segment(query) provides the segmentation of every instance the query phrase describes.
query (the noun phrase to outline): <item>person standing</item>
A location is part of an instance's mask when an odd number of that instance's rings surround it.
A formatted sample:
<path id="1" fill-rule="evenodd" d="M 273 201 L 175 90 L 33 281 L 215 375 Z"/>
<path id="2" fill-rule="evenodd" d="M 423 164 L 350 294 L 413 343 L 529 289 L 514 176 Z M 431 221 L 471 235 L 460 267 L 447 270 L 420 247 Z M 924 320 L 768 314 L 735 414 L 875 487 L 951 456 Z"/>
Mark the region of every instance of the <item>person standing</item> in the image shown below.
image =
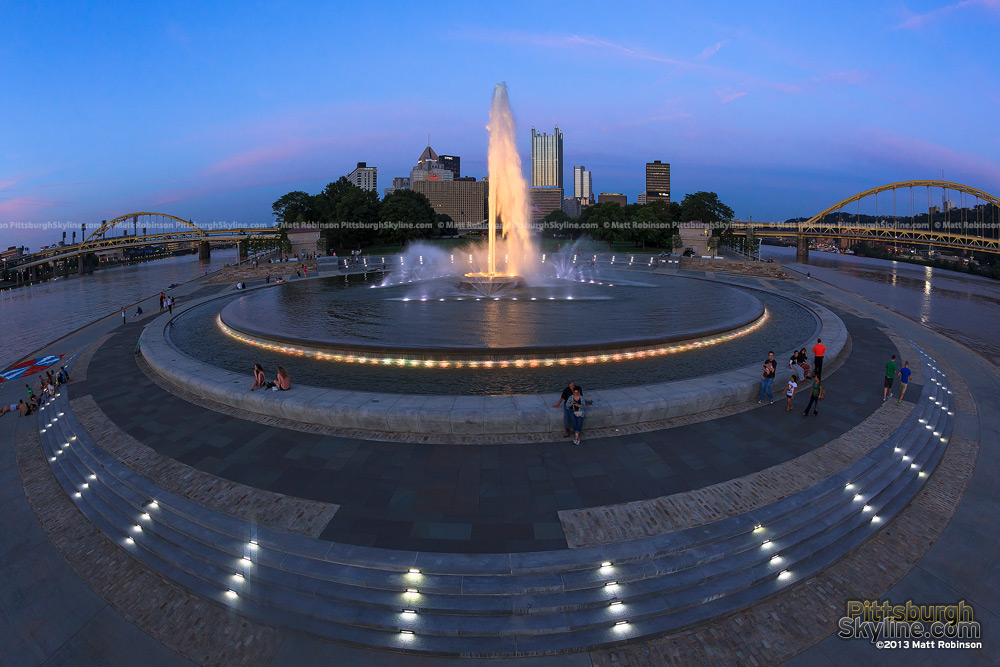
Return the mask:
<path id="1" fill-rule="evenodd" d="M 121 308 L 120 316 L 121 315 L 123 327 L 125 325 L 127 318 L 127 317 L 124 305 Z"/>
<path id="2" fill-rule="evenodd" d="M 812 415 L 814 416 L 818 416 L 818 408 L 819 402 L 823 393 L 823 388 L 820 375 L 817 372 L 814 377 L 811 389 L 810 398 L 804 411 L 802 416 L 807 416 L 811 407 L 813 408 Z"/>
<path id="3" fill-rule="evenodd" d="M 164 291 L 161 290 L 160 294 L 159 295 L 159 311 L 161 314 L 164 310 L 165 302 L 165 295 Z"/>
<path id="4" fill-rule="evenodd" d="M 571 432 L 572 424 L 571 412 L 569 406 L 569 401 L 576 390 L 580 391 L 581 397 L 583 392 L 582 388 L 575 384 L 574 381 L 569 381 L 567 387 L 563 390 L 560 398 L 557 404 L 553 405 L 553 408 L 558 408 L 564 404 L 564 437 L 569 437 Z"/>
<path id="5" fill-rule="evenodd" d="M 903 368 L 898 371 L 897 375 L 899 376 L 901 389 L 899 399 L 897 402 L 897 406 L 901 405 L 903 398 L 908 387 L 908 383 L 912 372 L 909 366 L 909 362 L 905 361 L 903 367 Z"/>
<path id="6" fill-rule="evenodd" d="M 776 371 L 776 362 L 773 351 L 769 351 L 768 356 L 762 367 L 763 372 L 759 397 L 758 404 L 762 403 L 765 396 L 767 396 L 771 404 L 773 404 L 772 386 Z"/>
<path id="7" fill-rule="evenodd" d="M 812 349 L 814 357 L 814 375 L 820 376 L 822 372 L 822 366 L 826 348 L 822 343 L 821 339 L 817 338 L 817 344 Z"/>
<path id="8" fill-rule="evenodd" d="M 792 411 L 793 406 L 793 399 L 798 385 L 796 382 L 796 378 L 794 375 L 789 378 L 785 391 L 786 397 L 786 412 Z"/>
<path id="9" fill-rule="evenodd" d="M 883 403 L 887 398 L 892 397 L 892 387 L 897 371 L 896 357 L 893 353 L 889 362 L 886 363 L 885 370 L 884 390 L 883 397 Z"/>
<path id="10" fill-rule="evenodd" d="M 581 436 L 582 426 L 585 414 L 584 411 L 584 403 L 581 389 L 578 387 L 574 390 L 572 395 L 566 403 L 567 407 L 566 412 L 570 413 L 572 429 L 574 434 L 573 441 L 573 445 L 579 445 Z"/>

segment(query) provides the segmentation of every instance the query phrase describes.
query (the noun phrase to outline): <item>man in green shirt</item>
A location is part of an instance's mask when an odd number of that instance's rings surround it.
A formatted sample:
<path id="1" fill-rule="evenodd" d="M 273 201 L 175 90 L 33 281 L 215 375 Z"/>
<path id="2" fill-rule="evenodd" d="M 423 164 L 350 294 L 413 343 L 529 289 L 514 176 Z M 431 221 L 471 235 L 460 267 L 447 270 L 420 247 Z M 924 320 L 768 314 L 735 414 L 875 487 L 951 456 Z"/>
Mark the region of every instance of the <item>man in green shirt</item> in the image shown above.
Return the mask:
<path id="1" fill-rule="evenodd" d="M 892 355 L 890 360 L 885 367 L 885 379 L 884 384 L 883 403 L 888 397 L 892 397 L 892 390 L 893 382 L 897 373 L 896 356 Z"/>

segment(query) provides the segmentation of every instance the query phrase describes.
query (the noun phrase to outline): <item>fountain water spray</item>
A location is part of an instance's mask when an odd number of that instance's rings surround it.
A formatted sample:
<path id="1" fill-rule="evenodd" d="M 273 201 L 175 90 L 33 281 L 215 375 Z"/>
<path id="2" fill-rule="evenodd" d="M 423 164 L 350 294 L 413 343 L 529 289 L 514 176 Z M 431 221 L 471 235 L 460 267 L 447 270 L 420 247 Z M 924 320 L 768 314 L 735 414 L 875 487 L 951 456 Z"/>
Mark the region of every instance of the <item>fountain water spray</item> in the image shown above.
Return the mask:
<path id="1" fill-rule="evenodd" d="M 488 162 L 489 180 L 489 195 L 487 264 L 485 272 L 466 274 L 463 286 L 490 293 L 513 285 L 537 269 L 537 252 L 530 231 L 530 205 L 527 186 L 523 176 L 520 157 L 516 145 L 516 133 L 505 82 L 495 85 L 490 114 Z M 496 238 L 498 223 L 505 241 L 506 268 L 500 272 L 497 266 L 498 243 Z"/>

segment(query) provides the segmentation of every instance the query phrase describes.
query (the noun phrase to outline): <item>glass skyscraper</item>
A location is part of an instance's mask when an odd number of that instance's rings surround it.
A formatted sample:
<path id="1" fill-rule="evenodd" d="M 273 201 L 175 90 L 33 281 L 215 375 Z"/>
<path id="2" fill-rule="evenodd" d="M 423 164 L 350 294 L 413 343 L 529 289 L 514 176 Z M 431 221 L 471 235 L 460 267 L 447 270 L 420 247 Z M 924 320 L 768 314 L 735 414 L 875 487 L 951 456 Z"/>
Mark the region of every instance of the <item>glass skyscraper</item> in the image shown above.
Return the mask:
<path id="1" fill-rule="evenodd" d="M 591 176 L 591 172 L 582 166 L 574 166 L 574 198 L 590 200 L 593 196 Z"/>
<path id="2" fill-rule="evenodd" d="M 531 131 L 531 171 L 532 187 L 556 187 L 563 189 L 564 185 L 563 170 L 563 134 L 556 125 L 553 135 L 537 132 L 533 127 Z"/>

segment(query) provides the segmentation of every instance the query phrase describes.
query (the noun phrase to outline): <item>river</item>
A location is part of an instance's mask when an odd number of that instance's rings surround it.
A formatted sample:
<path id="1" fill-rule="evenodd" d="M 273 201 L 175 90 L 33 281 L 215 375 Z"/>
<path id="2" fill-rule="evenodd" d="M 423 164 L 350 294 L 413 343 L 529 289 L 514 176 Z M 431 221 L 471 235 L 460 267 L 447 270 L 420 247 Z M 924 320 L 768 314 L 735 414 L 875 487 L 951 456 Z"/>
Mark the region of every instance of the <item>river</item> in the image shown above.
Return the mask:
<path id="1" fill-rule="evenodd" d="M 129 305 L 154 295 L 174 283 L 183 283 L 199 277 L 207 270 L 216 270 L 236 261 L 236 248 L 213 251 L 210 263 L 200 263 L 197 254 L 178 256 L 134 265 L 100 270 L 81 277 L 72 277 L 0 292 L 0 369 L 4 369 L 44 345 L 97 319 L 119 311 L 122 305 Z"/>
<path id="2" fill-rule="evenodd" d="M 1000 281 L 953 271 L 887 260 L 811 251 L 808 266 L 795 264 L 795 248 L 762 246 L 762 257 L 771 257 L 793 268 L 810 272 L 812 276 L 876 302 L 919 322 L 982 353 L 996 364 L 1000 365 Z"/>

